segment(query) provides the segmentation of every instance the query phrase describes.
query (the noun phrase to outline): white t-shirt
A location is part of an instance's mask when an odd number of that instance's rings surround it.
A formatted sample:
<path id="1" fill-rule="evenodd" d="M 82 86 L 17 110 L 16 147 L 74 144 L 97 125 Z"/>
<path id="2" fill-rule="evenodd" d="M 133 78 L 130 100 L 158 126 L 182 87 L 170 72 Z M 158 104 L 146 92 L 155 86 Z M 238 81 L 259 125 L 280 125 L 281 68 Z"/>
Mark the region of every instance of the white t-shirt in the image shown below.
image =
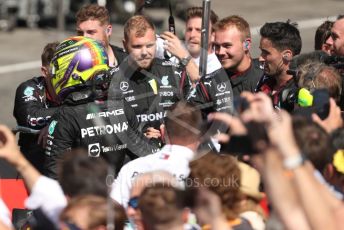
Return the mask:
<path id="1" fill-rule="evenodd" d="M 208 54 L 207 59 L 207 74 L 213 73 L 215 71 L 221 68 L 222 66 L 220 62 L 214 52 L 210 54 Z M 194 60 L 197 66 L 199 66 L 200 58 L 199 56 L 198 58 L 194 58 Z"/>
<path id="2" fill-rule="evenodd" d="M 177 145 L 165 145 L 159 152 L 143 157 L 134 160 L 130 162 L 123 166 L 118 175 L 112 187 L 112 190 L 110 196 L 115 200 L 125 207 L 126 207 L 129 200 L 131 187 L 133 182 L 137 175 L 148 172 L 159 170 L 164 170 L 172 174 L 183 187 L 185 178 L 189 175 L 190 171 L 189 166 L 189 162 L 194 158 L 194 154 L 192 150 L 186 147 Z"/>

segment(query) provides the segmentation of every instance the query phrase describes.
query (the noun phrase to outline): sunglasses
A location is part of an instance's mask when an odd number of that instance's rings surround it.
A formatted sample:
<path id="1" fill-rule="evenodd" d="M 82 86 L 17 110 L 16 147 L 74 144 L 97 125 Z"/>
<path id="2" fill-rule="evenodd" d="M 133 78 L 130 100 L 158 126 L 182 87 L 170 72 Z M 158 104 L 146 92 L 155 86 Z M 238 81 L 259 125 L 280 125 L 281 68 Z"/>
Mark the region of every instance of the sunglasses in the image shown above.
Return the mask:
<path id="1" fill-rule="evenodd" d="M 139 198 L 138 196 L 133 196 L 135 197 L 130 198 L 128 202 L 128 207 L 130 207 L 134 209 L 137 209 L 138 208 L 138 204 Z"/>

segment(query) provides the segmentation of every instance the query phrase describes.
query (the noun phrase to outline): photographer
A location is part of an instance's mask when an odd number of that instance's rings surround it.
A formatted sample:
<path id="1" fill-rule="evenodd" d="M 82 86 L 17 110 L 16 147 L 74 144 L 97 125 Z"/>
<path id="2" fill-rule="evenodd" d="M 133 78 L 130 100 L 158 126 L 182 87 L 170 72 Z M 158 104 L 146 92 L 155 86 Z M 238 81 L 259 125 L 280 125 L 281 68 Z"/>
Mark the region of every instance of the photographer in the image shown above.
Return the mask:
<path id="1" fill-rule="evenodd" d="M 317 62 L 310 62 L 302 65 L 298 68 L 299 75 L 298 76 L 298 86 L 301 88 L 306 88 L 310 91 L 314 91 L 316 89 L 321 89 L 323 88 L 328 90 L 330 97 L 334 98 L 337 104 L 339 104 L 342 91 L 342 80 L 340 75 L 338 71 L 333 67 Z"/>
<path id="2" fill-rule="evenodd" d="M 342 79 L 338 71 L 334 67 L 318 62 L 307 62 L 299 67 L 298 68 L 298 83 L 299 89 L 296 93 L 296 99 L 295 103 L 299 103 L 295 109 L 294 113 L 306 116 L 312 116 L 313 121 L 317 123 L 330 133 L 338 127 L 342 127 L 343 123 L 341 116 L 340 108 L 336 105 L 339 105 L 342 92 Z M 310 96 L 308 100 L 302 93 L 307 92 Z M 311 102 L 311 105 L 304 105 L 306 104 Z M 301 93 L 301 88 L 304 92 Z"/>

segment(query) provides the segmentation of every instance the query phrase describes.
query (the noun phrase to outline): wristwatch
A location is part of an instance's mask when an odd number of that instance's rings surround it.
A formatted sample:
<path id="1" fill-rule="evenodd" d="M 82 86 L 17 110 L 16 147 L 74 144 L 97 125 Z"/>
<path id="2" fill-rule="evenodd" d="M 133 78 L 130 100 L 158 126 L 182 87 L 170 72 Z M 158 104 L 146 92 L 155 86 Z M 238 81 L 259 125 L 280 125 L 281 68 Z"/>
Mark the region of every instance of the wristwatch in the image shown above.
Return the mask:
<path id="1" fill-rule="evenodd" d="M 189 55 L 181 59 L 180 60 L 180 65 L 183 65 L 181 66 L 186 67 L 189 62 L 189 61 L 193 58 Z"/>
<path id="2" fill-rule="evenodd" d="M 285 160 L 284 158 L 283 164 L 286 169 L 293 170 L 305 164 L 306 158 L 304 154 L 301 153 L 294 156 L 288 157 Z"/>

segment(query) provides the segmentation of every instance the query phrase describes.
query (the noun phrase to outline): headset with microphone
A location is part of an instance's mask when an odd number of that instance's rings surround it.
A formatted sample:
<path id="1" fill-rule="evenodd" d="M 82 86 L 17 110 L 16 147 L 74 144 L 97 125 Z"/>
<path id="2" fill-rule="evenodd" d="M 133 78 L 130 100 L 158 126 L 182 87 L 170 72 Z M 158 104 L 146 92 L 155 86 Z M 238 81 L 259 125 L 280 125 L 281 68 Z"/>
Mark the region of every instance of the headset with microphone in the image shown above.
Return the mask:
<path id="1" fill-rule="evenodd" d="M 288 62 L 292 61 L 291 60 L 287 54 L 284 54 L 282 57 L 283 60 Z"/>
<path id="2" fill-rule="evenodd" d="M 244 49 L 249 49 L 249 43 L 246 39 L 246 41 L 244 41 Z"/>

